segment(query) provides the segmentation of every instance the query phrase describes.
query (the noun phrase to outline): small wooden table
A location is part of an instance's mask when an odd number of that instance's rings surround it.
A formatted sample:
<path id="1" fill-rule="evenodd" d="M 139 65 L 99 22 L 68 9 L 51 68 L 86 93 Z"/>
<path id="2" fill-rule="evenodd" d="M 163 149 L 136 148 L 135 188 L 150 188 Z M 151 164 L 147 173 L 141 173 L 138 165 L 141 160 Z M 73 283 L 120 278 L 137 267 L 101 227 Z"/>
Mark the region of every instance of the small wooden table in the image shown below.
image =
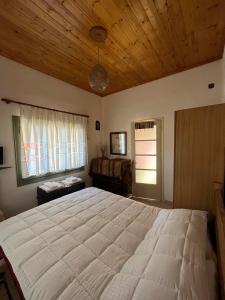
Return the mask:
<path id="1" fill-rule="evenodd" d="M 39 187 L 37 187 L 37 193 L 38 205 L 40 205 L 50 201 L 66 195 L 83 189 L 85 188 L 85 183 L 84 181 L 81 181 L 77 182 L 68 187 L 64 187 L 53 191 L 48 193 L 43 190 Z"/>

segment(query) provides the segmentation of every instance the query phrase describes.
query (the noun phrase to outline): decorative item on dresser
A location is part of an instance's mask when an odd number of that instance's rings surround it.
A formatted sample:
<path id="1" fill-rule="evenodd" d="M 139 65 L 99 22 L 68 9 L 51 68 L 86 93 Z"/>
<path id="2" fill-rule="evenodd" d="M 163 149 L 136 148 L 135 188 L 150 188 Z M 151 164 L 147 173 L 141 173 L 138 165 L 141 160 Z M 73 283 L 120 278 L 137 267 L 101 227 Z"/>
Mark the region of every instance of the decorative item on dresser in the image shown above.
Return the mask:
<path id="1" fill-rule="evenodd" d="M 131 189 L 131 160 L 127 159 L 116 159 L 100 158 L 96 158 L 92 160 L 89 175 L 92 176 L 93 182 L 93 186 L 100 188 L 113 193 L 126 196 L 130 193 Z"/>
<path id="2" fill-rule="evenodd" d="M 59 188 L 52 191 L 48 192 L 44 190 L 39 186 L 37 188 L 37 195 L 38 205 L 40 205 L 50 201 L 66 195 L 83 189 L 85 188 L 85 182 L 82 180 L 79 181 L 74 183 L 69 186 L 63 186 Z"/>
<path id="3" fill-rule="evenodd" d="M 107 158 L 106 154 L 107 152 L 107 146 L 106 145 L 102 145 L 100 148 L 101 156 L 103 158 Z"/>

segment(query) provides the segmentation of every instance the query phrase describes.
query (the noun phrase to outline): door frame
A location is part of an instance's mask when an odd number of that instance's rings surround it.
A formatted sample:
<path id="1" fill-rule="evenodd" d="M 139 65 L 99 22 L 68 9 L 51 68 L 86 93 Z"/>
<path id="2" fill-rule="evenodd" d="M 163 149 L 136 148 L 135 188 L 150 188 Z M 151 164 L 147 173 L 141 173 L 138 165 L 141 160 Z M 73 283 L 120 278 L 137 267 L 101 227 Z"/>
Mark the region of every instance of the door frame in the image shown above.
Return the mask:
<path id="1" fill-rule="evenodd" d="M 137 120 L 133 120 L 131 123 L 131 149 L 132 169 L 132 196 L 133 194 L 133 186 L 135 183 L 135 138 L 135 127 L 134 127 L 136 122 L 140 122 L 151 121 L 160 120 L 161 122 L 161 200 L 158 201 L 164 201 L 164 117 L 154 117 L 156 118 L 151 117 L 148 118 L 139 119 Z M 145 199 L 151 201 L 151 199 L 149 198 L 142 197 L 138 197 L 136 198 Z"/>

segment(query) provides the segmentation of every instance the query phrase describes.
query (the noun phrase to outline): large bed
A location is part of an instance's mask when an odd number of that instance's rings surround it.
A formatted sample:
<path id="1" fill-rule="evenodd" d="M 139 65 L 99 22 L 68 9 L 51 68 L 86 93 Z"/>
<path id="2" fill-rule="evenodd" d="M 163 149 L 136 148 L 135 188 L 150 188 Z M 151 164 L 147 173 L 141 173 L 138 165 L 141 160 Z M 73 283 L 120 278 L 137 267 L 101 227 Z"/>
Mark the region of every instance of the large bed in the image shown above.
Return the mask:
<path id="1" fill-rule="evenodd" d="M 20 289 L 22 297 L 31 300 L 72 299 L 83 300 L 95 299 L 114 300 L 170 300 L 213 299 L 212 282 L 208 272 L 207 255 L 207 213 L 203 211 L 180 209 L 167 210 L 149 206 L 96 188 L 91 187 L 55 200 L 25 212 L 0 223 L 0 243 L 2 251 L 12 270 Z"/>

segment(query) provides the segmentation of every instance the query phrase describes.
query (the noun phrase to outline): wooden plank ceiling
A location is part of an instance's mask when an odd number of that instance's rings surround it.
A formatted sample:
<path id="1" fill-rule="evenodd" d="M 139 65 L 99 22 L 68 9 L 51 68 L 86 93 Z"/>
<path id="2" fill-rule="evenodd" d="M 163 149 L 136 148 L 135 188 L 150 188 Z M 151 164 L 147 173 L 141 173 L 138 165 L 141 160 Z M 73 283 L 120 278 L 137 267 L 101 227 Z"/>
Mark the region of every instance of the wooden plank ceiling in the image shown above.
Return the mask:
<path id="1" fill-rule="evenodd" d="M 224 43 L 225 13 L 224 0 L 0 0 L 0 55 L 7 57 L 25 65 L 89 91 L 88 76 L 90 70 L 97 62 L 97 46 L 89 37 L 89 29 L 95 25 L 103 25 L 108 31 L 108 37 L 105 43 L 100 46 L 100 61 L 105 67 L 109 73 L 110 83 L 108 87 L 102 95 L 106 95 L 135 86 L 209 62 L 222 58 Z"/>

